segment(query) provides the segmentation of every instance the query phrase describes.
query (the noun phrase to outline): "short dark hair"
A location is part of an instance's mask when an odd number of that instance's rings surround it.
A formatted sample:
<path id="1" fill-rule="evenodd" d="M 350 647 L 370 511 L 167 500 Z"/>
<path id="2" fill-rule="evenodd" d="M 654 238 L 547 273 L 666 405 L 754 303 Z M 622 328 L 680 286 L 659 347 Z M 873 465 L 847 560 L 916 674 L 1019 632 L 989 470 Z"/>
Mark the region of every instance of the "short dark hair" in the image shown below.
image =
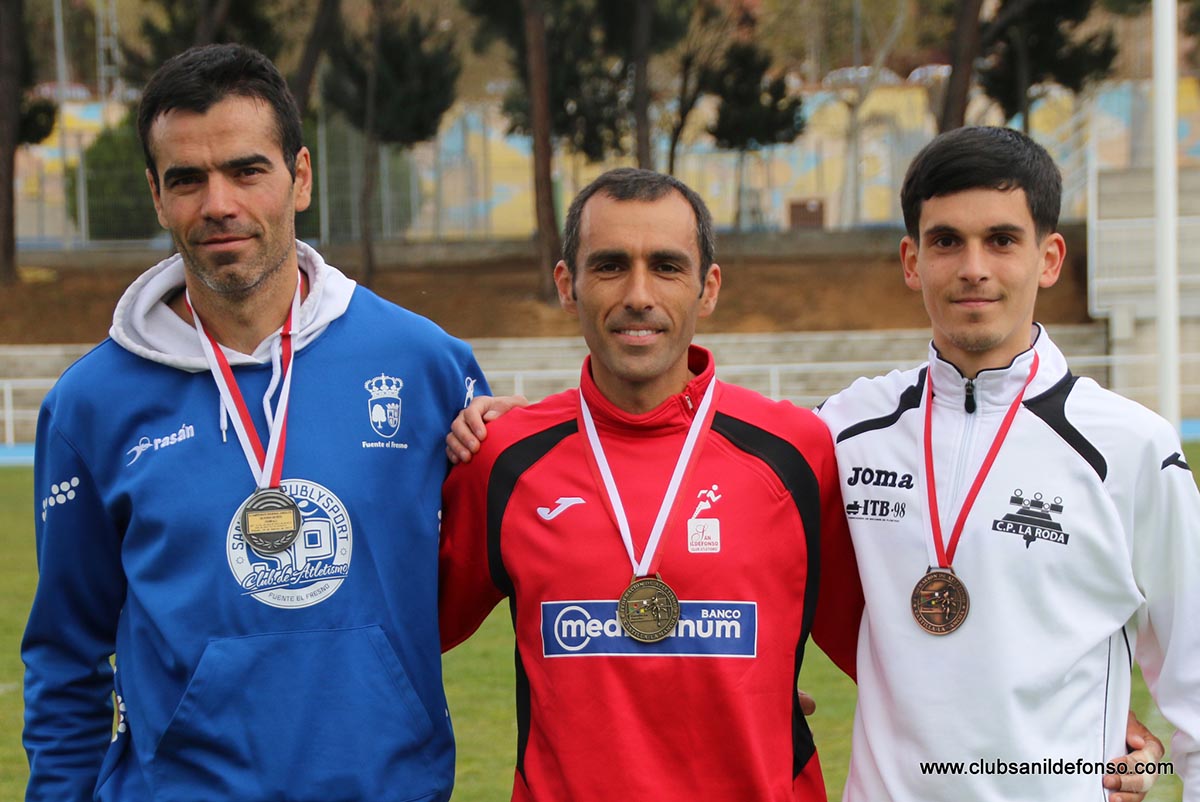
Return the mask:
<path id="1" fill-rule="evenodd" d="M 230 95 L 262 100 L 273 109 L 278 140 L 289 173 L 294 179 L 297 154 L 303 146 L 300 116 L 295 100 L 280 72 L 269 59 L 254 49 L 236 44 L 216 44 L 191 48 L 167 60 L 154 74 L 144 89 L 138 110 L 137 123 L 147 165 L 157 186 L 159 179 L 149 140 L 150 128 L 159 116 L 177 108 L 201 114 Z"/>
<path id="2" fill-rule="evenodd" d="M 576 271 L 576 260 L 580 244 L 580 228 L 583 208 L 591 197 L 597 194 L 603 194 L 617 201 L 656 201 L 673 191 L 677 192 L 688 201 L 694 211 L 702 283 L 715 259 L 715 245 L 712 216 L 703 199 L 683 182 L 672 176 L 638 168 L 618 168 L 605 172 L 582 189 L 573 200 L 568 210 L 564 225 L 562 257 L 573 278 Z"/>
<path id="3" fill-rule="evenodd" d="M 919 152 L 908 168 L 901 192 L 901 202 L 907 234 L 918 240 L 921 209 L 926 200 L 967 190 L 982 188 L 1004 191 L 1022 189 L 1039 239 L 1057 230 L 1063 181 L 1053 159 L 1044 148 L 1022 133 L 1009 128 L 976 126 L 960 128 L 938 135 Z"/>

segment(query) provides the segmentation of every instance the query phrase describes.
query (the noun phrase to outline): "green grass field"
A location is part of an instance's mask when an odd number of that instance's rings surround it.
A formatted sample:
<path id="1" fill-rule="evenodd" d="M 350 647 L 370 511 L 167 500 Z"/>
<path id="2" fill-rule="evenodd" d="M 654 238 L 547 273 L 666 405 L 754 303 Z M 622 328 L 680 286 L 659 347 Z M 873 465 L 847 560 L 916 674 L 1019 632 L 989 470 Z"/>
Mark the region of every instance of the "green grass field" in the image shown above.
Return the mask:
<path id="1" fill-rule="evenodd" d="M 444 658 L 447 691 L 454 718 L 459 755 L 455 802 L 492 802 L 509 798 L 516 737 L 513 702 L 512 634 L 506 606 L 501 606 L 472 639 Z M 36 580 L 31 511 L 33 503 L 32 470 L 25 468 L 0 468 L 0 553 L 6 555 L 0 566 L 0 801 L 21 799 L 28 770 L 20 741 L 22 722 L 20 639 Z M 811 719 L 832 800 L 839 800 L 849 756 L 855 688 L 814 648 L 810 648 L 800 684 L 818 700 L 818 711 Z M 1138 676 L 1133 705 L 1138 715 L 1169 745 L 1170 728 L 1156 710 Z M 1182 795 L 1177 777 L 1162 777 L 1148 799 L 1152 802 L 1178 802 Z M 1190 465 L 1200 464 L 1200 443 L 1186 449 Z"/>

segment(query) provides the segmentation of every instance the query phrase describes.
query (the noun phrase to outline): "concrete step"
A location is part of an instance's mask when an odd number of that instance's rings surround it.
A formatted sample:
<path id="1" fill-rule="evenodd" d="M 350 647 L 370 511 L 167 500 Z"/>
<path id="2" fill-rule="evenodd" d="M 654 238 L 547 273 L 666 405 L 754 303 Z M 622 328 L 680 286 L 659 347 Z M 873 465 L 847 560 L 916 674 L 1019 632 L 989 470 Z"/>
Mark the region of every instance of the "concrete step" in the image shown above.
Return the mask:
<path id="1" fill-rule="evenodd" d="M 925 360 L 930 335 L 926 329 L 908 330 L 758 334 L 709 334 L 697 337 L 697 342 L 715 352 L 719 377 L 770 396 L 789 399 L 806 406 L 814 406 L 863 375 L 879 375 L 893 369 L 910 367 Z M 587 349 L 581 337 L 562 338 L 499 338 L 475 340 L 471 343 L 495 394 L 521 393 L 534 400 L 578 385 L 579 371 Z M 88 345 L 0 346 L 0 388 L 6 379 L 16 380 L 11 387 L 15 442 L 31 442 L 34 438 L 37 410 L 52 380 L 92 346 Z M 1054 328 L 1053 337 L 1069 358 L 1101 357 L 1107 353 L 1107 326 L 1101 323 Z M 1075 371 L 1107 385 L 1108 373 L 1106 367 L 1079 365 Z M 31 379 L 45 379 L 41 386 L 23 386 Z M 0 405 L 0 425 L 3 421 L 3 409 Z"/>
<path id="2" fill-rule="evenodd" d="M 95 346 L 91 344 L 57 344 L 55 345 L 24 345 L 0 346 L 0 379 L 37 378 L 55 378 L 81 356 Z"/>

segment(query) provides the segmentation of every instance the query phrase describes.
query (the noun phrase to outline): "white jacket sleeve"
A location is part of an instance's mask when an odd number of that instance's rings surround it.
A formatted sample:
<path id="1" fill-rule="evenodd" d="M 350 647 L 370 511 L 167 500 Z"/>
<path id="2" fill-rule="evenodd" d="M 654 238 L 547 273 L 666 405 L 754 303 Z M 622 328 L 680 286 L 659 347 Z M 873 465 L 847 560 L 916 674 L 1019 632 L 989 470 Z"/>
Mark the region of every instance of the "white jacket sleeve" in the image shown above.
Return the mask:
<path id="1" fill-rule="evenodd" d="M 1166 425 L 1145 439 L 1136 483 L 1133 554 L 1134 576 L 1147 602 L 1139 616 L 1136 657 L 1151 692 L 1164 716 L 1177 728 L 1170 751 L 1175 773 L 1184 781 L 1184 802 L 1200 802 L 1200 493 L 1174 432 Z"/>

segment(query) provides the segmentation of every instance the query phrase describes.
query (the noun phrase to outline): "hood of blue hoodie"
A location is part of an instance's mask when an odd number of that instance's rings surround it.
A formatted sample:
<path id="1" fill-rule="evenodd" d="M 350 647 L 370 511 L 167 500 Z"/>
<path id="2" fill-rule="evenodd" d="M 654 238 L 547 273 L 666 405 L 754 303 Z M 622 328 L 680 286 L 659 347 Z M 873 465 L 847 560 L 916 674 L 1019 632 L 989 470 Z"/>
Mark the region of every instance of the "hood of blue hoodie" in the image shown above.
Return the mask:
<path id="1" fill-rule="evenodd" d="M 184 287 L 184 267 L 182 257 L 176 254 L 152 267 L 131 284 L 118 302 L 109 335 L 117 344 L 142 358 L 190 372 L 207 372 L 209 368 L 195 328 L 169 307 L 167 301 Z M 293 334 L 293 347 L 297 352 L 318 337 L 330 323 L 346 311 L 357 283 L 326 262 L 317 251 L 299 240 L 296 244 L 299 267 L 308 276 L 309 292 L 300 309 L 299 321 Z M 277 331 L 262 341 L 251 355 L 222 347 L 230 365 L 264 364 L 271 361 L 273 343 L 279 338 Z"/>

